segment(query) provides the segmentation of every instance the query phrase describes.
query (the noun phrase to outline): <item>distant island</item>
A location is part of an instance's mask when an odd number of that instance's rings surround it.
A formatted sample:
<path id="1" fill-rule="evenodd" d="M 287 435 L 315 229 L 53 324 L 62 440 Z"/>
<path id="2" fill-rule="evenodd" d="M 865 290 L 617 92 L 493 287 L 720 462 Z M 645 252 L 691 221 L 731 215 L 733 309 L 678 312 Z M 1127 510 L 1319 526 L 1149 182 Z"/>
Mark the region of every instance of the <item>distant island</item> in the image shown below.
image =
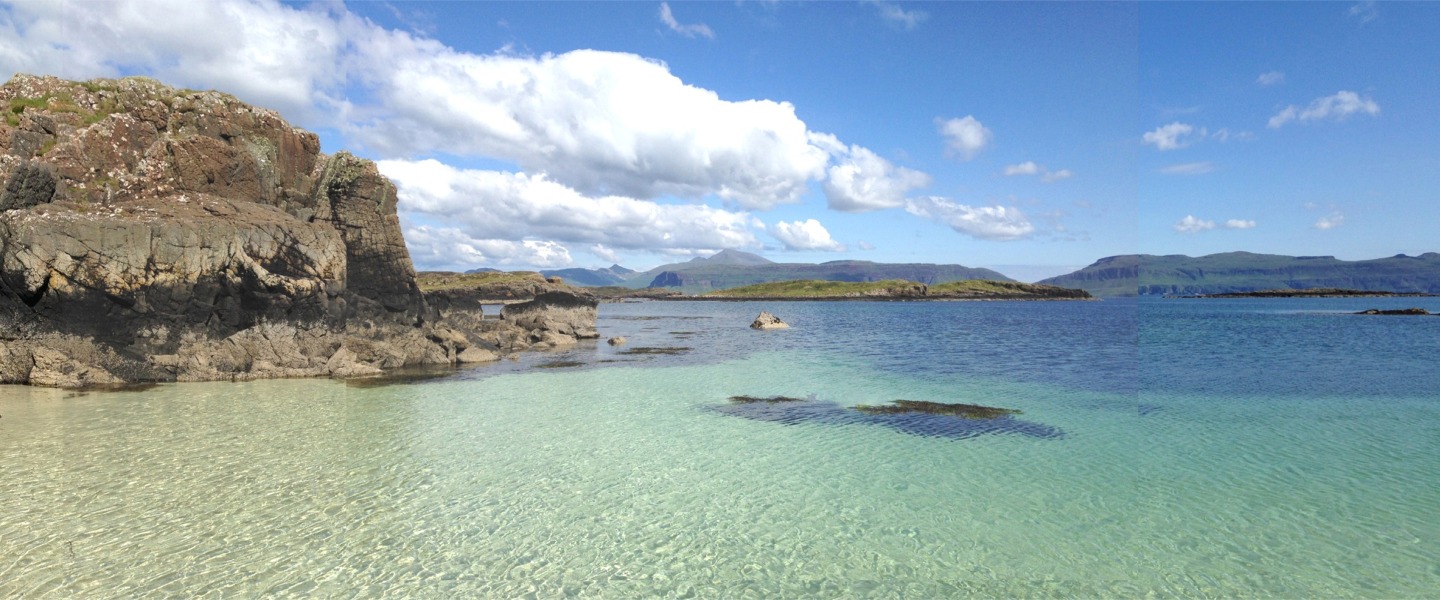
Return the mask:
<path id="1" fill-rule="evenodd" d="M 1434 297 L 1440 294 L 1409 292 L 1399 292 L 1376 290 L 1363 290 L 1328 288 L 1314 288 L 1310 289 L 1277 289 L 1246 292 L 1235 292 L 1212 294 L 1178 295 L 1169 297 L 1185 299 L 1216 298 L 1285 298 L 1308 297 Z"/>
<path id="2" fill-rule="evenodd" d="M 667 289 L 688 294 L 697 294 L 749 285 L 782 281 L 813 280 L 856 282 L 875 282 L 887 280 L 907 280 L 927 285 L 966 280 L 986 280 L 1009 282 L 1014 280 L 994 270 L 954 264 L 907 263 L 879 263 L 867 261 L 845 260 L 820 263 L 778 263 L 752 253 L 728 249 L 707 257 L 697 257 L 684 262 L 661 265 L 644 271 L 636 271 L 617 265 L 601 269 L 579 269 L 543 270 L 538 273 L 546 277 L 560 277 L 569 283 L 582 286 Z"/>
<path id="3" fill-rule="evenodd" d="M 895 300 L 918 301 L 969 300 L 1076 300 L 1091 299 L 1092 295 L 1083 290 L 1008 281 L 978 280 L 955 281 L 931 285 L 905 280 L 887 280 L 868 282 L 844 282 L 817 280 L 794 280 L 758 284 L 705 293 L 698 296 L 673 299 L 722 300 Z"/>
<path id="4" fill-rule="evenodd" d="M 1238 252 L 1228 252 L 1198 257 L 1179 255 L 1122 255 L 1103 258 L 1084 268 L 1069 274 L 1043 280 L 1037 283 L 1084 289 L 1100 297 L 1148 295 L 1162 296 L 1206 295 L 1286 289 L 1299 290 L 1324 288 L 1399 293 L 1440 293 L 1440 253 L 1430 252 L 1416 256 L 1400 255 L 1370 260 L 1346 261 L 1330 256 L 1291 256 Z"/>

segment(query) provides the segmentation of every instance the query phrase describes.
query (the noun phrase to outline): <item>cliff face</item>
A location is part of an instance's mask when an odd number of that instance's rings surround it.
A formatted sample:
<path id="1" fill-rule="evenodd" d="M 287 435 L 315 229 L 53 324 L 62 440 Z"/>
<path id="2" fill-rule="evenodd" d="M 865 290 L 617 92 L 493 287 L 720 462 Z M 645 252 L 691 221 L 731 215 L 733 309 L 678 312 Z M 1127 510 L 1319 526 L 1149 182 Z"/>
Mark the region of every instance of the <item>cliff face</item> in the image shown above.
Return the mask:
<path id="1" fill-rule="evenodd" d="M 471 359 L 524 346 L 525 332 L 496 321 L 502 332 L 447 329 L 419 290 L 396 216 L 396 189 L 370 162 L 345 153 L 323 156 L 317 136 L 290 126 L 272 111 L 249 106 L 225 94 L 174 89 L 145 78 L 77 82 L 20 74 L 0 88 L 0 212 L 0 382 L 72 385 L 166 380 L 365 374 L 386 367 L 456 361 L 467 349 Z"/>

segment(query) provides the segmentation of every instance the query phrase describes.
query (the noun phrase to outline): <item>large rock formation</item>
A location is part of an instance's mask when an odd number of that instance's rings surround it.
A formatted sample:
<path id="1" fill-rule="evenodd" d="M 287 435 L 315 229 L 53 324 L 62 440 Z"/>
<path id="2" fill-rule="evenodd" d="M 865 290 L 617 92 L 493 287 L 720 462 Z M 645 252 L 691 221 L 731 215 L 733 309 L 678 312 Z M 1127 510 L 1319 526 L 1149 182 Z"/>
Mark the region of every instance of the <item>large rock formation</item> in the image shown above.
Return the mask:
<path id="1" fill-rule="evenodd" d="M 0 283 L 0 382 L 68 386 L 155 381 L 370 374 L 389 367 L 479 360 L 529 346 L 534 335 L 518 324 L 480 318 L 479 307 L 446 306 L 453 318 L 444 320 L 419 289 L 396 215 L 396 189 L 370 162 L 345 153 L 323 155 L 316 135 L 290 126 L 273 111 L 252 107 L 222 93 L 177 90 L 144 78 L 74 82 L 19 74 L 0 88 Z"/>

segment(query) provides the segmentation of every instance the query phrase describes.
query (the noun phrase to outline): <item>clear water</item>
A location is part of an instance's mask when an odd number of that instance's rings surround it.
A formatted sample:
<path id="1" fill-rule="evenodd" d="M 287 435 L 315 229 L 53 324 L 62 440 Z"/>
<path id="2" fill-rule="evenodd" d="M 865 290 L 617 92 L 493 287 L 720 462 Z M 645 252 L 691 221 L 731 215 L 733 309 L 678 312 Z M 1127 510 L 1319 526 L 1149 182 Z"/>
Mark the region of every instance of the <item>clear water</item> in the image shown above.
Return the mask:
<path id="1" fill-rule="evenodd" d="M 1440 299 L 1156 300 L 1074 303 L 650 303 L 602 305 L 600 331 L 631 340 L 617 350 L 602 343 L 377 387 L 322 380 L 166 385 L 142 391 L 82 393 L 0 386 L 0 597 L 275 596 L 372 597 L 764 597 L 1135 596 L 1436 597 L 1440 586 L 1440 317 L 1354 317 L 1345 311 L 1418 305 L 1440 313 Z M 857 419 L 844 407 L 898 398 L 1017 408 L 1025 413 L 983 426 Z M 810 412 L 769 405 L 737 410 L 728 396 L 813 396 Z M 755 332 L 746 325 L 763 308 L 794 324 L 790 330 Z M 635 347 L 687 347 L 677 355 L 622 355 Z"/>

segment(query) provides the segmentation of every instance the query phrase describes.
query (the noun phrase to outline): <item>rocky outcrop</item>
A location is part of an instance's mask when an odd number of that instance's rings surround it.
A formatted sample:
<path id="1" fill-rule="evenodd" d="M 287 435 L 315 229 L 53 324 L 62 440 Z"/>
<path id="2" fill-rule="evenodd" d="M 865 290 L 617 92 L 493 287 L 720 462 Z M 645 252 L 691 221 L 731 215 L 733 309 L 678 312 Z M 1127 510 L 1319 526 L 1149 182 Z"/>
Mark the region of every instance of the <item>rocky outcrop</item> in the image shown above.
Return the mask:
<path id="1" fill-rule="evenodd" d="M 549 292 L 538 295 L 533 301 L 506 305 L 501 311 L 501 320 L 529 333 L 529 342 L 537 345 L 556 346 L 572 344 L 581 339 L 592 339 L 600 337 L 595 328 L 598 301 L 593 297 L 567 292 Z"/>
<path id="2" fill-rule="evenodd" d="M 226 94 L 174 89 L 144 78 L 74 82 L 19 74 L 0 88 L 0 182 L 0 382 L 74 387 L 132 382 L 310 376 L 359 376 L 408 365 L 486 361 L 534 345 L 526 325 L 484 319 L 478 304 L 432 306 L 418 286 L 396 215 L 396 189 L 371 163 L 348 154 L 323 155 L 316 135 L 290 126 L 272 111 L 247 105 Z M 570 308 L 557 306 L 556 320 L 566 323 L 579 318 Z M 529 322 L 544 321 L 536 308 Z"/>
<path id="3" fill-rule="evenodd" d="M 755 329 L 764 330 L 789 328 L 789 325 L 774 315 L 768 312 L 762 311 L 752 323 L 750 327 Z"/>

